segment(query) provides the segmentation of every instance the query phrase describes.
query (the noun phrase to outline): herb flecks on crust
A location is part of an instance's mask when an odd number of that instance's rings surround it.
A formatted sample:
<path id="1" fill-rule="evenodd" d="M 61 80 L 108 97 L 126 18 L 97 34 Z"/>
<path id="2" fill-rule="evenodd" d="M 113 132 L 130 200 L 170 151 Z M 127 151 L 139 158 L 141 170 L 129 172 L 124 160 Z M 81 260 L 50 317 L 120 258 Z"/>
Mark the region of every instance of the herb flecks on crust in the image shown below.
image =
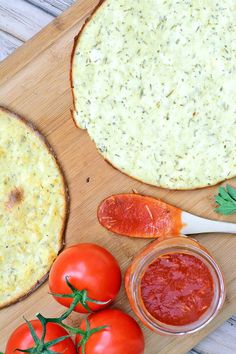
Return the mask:
<path id="1" fill-rule="evenodd" d="M 236 46 L 235 8 L 232 1 L 210 1 L 136 0 L 106 0 L 96 11 L 77 38 L 72 63 L 72 82 L 75 106 L 74 111 L 74 118 L 78 126 L 87 130 L 99 151 L 111 164 L 123 172 L 141 181 L 158 186 L 176 189 L 190 189 L 213 185 L 236 175 L 235 154 L 236 131 L 235 127 L 236 115 L 236 68 L 235 64 Z"/>
<path id="2" fill-rule="evenodd" d="M 41 134 L 31 124 L 15 114 L 5 109 L 0 107 L 0 222 L 0 309 L 26 296 L 36 288 L 44 281 L 53 262 L 63 245 L 63 237 L 67 213 L 67 190 L 61 170 L 51 149 Z"/>

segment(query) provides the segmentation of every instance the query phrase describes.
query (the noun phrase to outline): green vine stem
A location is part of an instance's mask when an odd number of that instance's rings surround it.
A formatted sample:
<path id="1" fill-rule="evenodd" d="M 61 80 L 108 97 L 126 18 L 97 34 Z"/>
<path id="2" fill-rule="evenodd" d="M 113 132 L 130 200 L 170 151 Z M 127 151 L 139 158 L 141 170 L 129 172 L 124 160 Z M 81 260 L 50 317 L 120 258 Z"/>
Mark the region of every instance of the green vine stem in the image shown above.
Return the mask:
<path id="1" fill-rule="evenodd" d="M 50 350 L 50 347 L 72 336 L 70 335 L 62 336 L 46 343 L 45 344 L 46 330 L 46 326 L 49 322 L 58 324 L 68 331 L 72 334 L 76 334 L 81 336 L 81 340 L 78 345 L 82 350 L 82 354 L 85 354 L 85 347 L 87 342 L 91 336 L 95 333 L 107 328 L 107 326 L 101 326 L 91 329 L 89 321 L 86 318 L 86 329 L 84 330 L 67 325 L 63 321 L 68 318 L 68 317 L 79 303 L 90 313 L 93 311 L 88 307 L 88 302 L 94 303 L 100 305 L 105 305 L 111 302 L 111 300 L 104 302 L 95 300 L 90 298 L 87 293 L 87 290 L 79 290 L 74 287 L 69 281 L 69 277 L 66 275 L 65 279 L 67 286 L 72 290 L 72 294 L 50 294 L 56 297 L 67 298 L 73 299 L 71 304 L 67 311 L 64 312 L 60 317 L 50 318 L 45 317 L 39 313 L 36 314 L 36 316 L 41 323 L 43 330 L 41 338 L 38 337 L 32 325 L 29 321 L 24 318 L 29 328 L 30 332 L 36 346 L 28 349 L 16 349 L 16 351 L 35 354 L 43 353 L 44 354 L 61 354 Z M 5 354 L 1 352 L 0 352 L 0 354 Z"/>
<path id="2" fill-rule="evenodd" d="M 44 317 L 42 314 L 38 313 L 36 316 L 42 324 L 44 329 L 49 322 L 58 324 L 68 331 L 73 334 L 79 335 L 81 336 L 81 340 L 77 346 L 82 348 L 82 354 L 85 354 L 85 347 L 87 342 L 91 336 L 95 333 L 105 329 L 108 326 L 101 326 L 91 329 L 89 321 L 86 318 L 86 328 L 87 329 L 83 330 L 79 328 L 75 328 L 64 323 L 63 322 L 72 312 L 79 302 L 82 303 L 81 301 L 91 301 L 91 300 L 87 295 L 87 291 L 85 290 L 80 291 L 75 288 L 69 283 L 68 278 L 66 278 L 67 283 L 74 293 L 66 296 L 67 297 L 74 297 L 74 298 L 68 310 L 59 317 L 49 318 Z M 102 303 L 92 299 L 92 302 Z M 42 337 L 45 338 L 45 331 Z"/>
<path id="3" fill-rule="evenodd" d="M 65 317 L 65 315 L 67 312 L 68 314 L 71 309 L 70 314 L 72 310 L 73 312 L 73 306 L 71 306 L 69 310 L 58 318 L 47 318 L 45 317 L 39 313 L 36 316 L 44 326 L 46 328 L 46 324 L 50 322 L 55 323 L 60 325 L 65 329 L 74 334 L 80 335 L 82 338 L 78 345 L 79 348 L 81 345 L 82 350 L 82 354 L 85 354 L 85 348 L 86 344 L 89 339 L 94 333 L 98 332 L 107 328 L 107 326 L 101 326 L 91 329 L 90 326 L 89 322 L 86 318 L 86 328 L 87 329 L 83 330 L 79 328 L 76 328 L 69 326 L 64 323 L 63 324 L 63 320 L 67 318 L 69 316 Z"/>
<path id="4" fill-rule="evenodd" d="M 89 321 L 86 318 L 86 327 L 85 334 L 81 336 L 82 338 L 80 342 L 78 343 L 78 347 L 81 347 L 82 349 L 82 354 L 85 354 L 85 348 L 86 344 L 89 339 L 93 334 L 98 332 L 108 327 L 106 326 L 102 326 L 91 329 Z"/>
<path id="5" fill-rule="evenodd" d="M 31 335 L 34 341 L 35 345 L 34 347 L 27 349 L 18 349 L 20 348 L 15 349 L 15 351 L 19 351 L 21 352 L 39 354 L 39 353 L 48 354 L 61 354 L 50 350 L 50 346 L 51 347 L 65 340 L 66 339 L 71 337 L 71 335 L 68 335 L 57 338 L 48 342 L 45 342 L 46 328 L 47 321 L 42 321 L 41 318 L 38 318 L 41 323 L 43 328 L 43 332 L 41 338 L 38 337 L 31 323 L 31 322 L 24 318 L 29 328 L 30 332 Z M 2 353 L 0 353 L 0 354 L 4 354 Z"/>
<path id="6" fill-rule="evenodd" d="M 70 294 L 65 294 L 49 293 L 55 297 L 64 298 L 69 298 L 73 299 L 72 305 L 76 304 L 75 305 L 72 310 L 71 309 L 69 315 L 73 310 L 77 304 L 81 304 L 87 311 L 91 313 L 93 311 L 89 308 L 88 303 L 88 302 L 97 304 L 98 305 L 106 305 L 110 303 L 111 301 L 112 300 L 105 301 L 105 302 L 92 299 L 88 295 L 87 289 L 79 290 L 72 285 L 69 281 L 69 276 L 66 276 L 65 279 L 67 286 L 71 289 L 72 293 Z"/>

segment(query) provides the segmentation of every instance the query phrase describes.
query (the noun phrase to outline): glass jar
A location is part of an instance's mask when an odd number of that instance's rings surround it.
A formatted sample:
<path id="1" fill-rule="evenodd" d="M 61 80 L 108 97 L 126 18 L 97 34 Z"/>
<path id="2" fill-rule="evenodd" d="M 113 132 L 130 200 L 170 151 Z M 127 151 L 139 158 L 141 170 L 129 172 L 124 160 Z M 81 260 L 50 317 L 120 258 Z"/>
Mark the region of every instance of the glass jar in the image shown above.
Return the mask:
<path id="1" fill-rule="evenodd" d="M 222 274 L 216 262 L 205 248 L 195 240 L 185 236 L 181 235 L 177 237 L 172 237 L 159 241 L 155 241 L 150 244 L 135 257 L 127 270 L 125 277 L 125 284 L 126 290 L 130 304 L 135 314 L 139 317 L 143 324 L 153 331 L 160 334 L 167 335 L 181 335 L 193 333 L 205 327 L 217 314 L 223 305 L 225 298 L 225 286 Z M 175 326 L 163 323 L 159 321 L 149 313 L 144 304 L 141 294 L 141 281 L 145 272 L 150 264 L 154 262 L 159 256 L 172 253 L 182 253 L 194 256 L 202 261 L 207 267 L 212 277 L 214 292 L 213 298 L 211 304 L 198 320 L 187 325 Z"/>

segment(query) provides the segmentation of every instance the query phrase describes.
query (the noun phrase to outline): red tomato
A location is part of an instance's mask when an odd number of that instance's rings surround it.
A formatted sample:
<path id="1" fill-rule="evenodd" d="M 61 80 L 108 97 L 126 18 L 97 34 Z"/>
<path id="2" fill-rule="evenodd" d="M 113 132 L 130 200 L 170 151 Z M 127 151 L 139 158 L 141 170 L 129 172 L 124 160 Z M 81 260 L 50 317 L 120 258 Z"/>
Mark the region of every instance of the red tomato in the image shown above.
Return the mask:
<path id="1" fill-rule="evenodd" d="M 6 350 L 5 354 L 22 353 L 16 349 L 21 349 L 25 350 L 30 348 L 35 347 L 35 343 L 28 326 L 26 322 L 17 328 L 12 334 L 9 339 L 7 343 Z M 51 341 L 60 337 L 68 335 L 65 329 L 63 329 L 60 325 L 53 323 L 48 323 L 46 326 L 46 334 L 45 338 L 44 343 Z M 74 344 L 71 338 L 68 338 L 50 347 L 49 349 L 56 352 L 66 354 L 76 354 L 76 349 Z M 41 339 L 43 330 L 41 322 L 38 320 L 29 321 L 32 325 L 38 338 Z M 46 352 L 42 349 L 41 351 L 37 351 L 37 353 Z"/>
<path id="2" fill-rule="evenodd" d="M 85 347 L 86 354 L 142 354 L 144 351 L 144 337 L 141 329 L 135 320 L 127 314 L 117 309 L 108 309 L 89 315 L 88 320 L 90 325 L 90 329 L 106 325 L 108 327 L 90 335 Z M 85 330 L 86 328 L 86 319 L 81 324 L 80 329 Z M 76 335 L 76 346 L 81 340 L 81 335 Z M 82 347 L 80 346 L 78 350 L 78 354 L 82 354 Z"/>
<path id="3" fill-rule="evenodd" d="M 51 293 L 64 294 L 69 294 L 73 293 L 66 283 L 65 279 L 67 276 L 69 281 L 77 290 L 87 290 L 87 294 L 90 299 L 105 302 L 110 301 L 109 303 L 104 305 L 88 302 L 88 306 L 92 311 L 96 311 L 110 305 L 110 304 L 118 294 L 121 284 L 121 272 L 118 264 L 115 258 L 105 249 L 95 244 L 86 243 L 84 244 L 78 244 L 66 249 L 58 256 L 51 269 L 49 277 L 49 285 Z M 73 298 L 61 298 L 55 296 L 55 299 L 61 304 L 67 307 L 70 307 Z M 75 311 L 83 313 L 89 312 L 80 304 L 75 307 Z"/>

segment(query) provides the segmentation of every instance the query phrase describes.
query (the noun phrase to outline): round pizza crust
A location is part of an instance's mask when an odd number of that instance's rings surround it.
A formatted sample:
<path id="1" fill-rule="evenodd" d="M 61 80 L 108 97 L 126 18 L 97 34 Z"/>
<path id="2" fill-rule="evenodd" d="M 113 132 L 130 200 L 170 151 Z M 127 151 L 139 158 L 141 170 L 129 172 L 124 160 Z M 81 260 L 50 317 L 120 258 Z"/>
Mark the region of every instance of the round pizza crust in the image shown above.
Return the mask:
<path id="1" fill-rule="evenodd" d="M 22 299 L 27 296 L 37 288 L 46 280 L 48 272 L 54 260 L 64 244 L 64 234 L 69 207 L 69 196 L 63 173 L 51 148 L 41 133 L 30 123 L 7 109 L 0 107 L 0 220 L 0 308 L 5 307 Z"/>
<path id="2" fill-rule="evenodd" d="M 236 175 L 235 153 L 236 149 L 236 68 L 235 64 L 236 46 L 236 10 L 232 0 L 227 0 L 223 2 L 187 1 L 174 2 L 170 0 L 150 1 L 136 0 L 106 0 L 98 7 L 82 29 L 75 41 L 72 59 L 71 75 L 74 104 L 73 116 L 77 126 L 88 131 L 91 138 L 104 158 L 121 171 L 145 183 L 172 189 L 194 189 L 212 185 Z"/>

